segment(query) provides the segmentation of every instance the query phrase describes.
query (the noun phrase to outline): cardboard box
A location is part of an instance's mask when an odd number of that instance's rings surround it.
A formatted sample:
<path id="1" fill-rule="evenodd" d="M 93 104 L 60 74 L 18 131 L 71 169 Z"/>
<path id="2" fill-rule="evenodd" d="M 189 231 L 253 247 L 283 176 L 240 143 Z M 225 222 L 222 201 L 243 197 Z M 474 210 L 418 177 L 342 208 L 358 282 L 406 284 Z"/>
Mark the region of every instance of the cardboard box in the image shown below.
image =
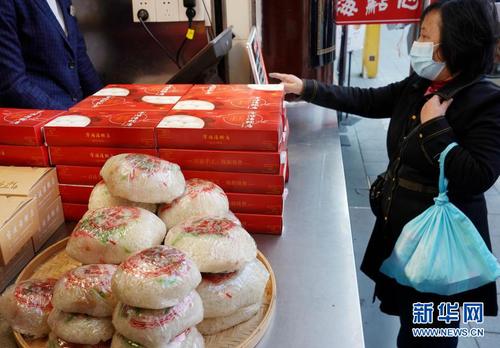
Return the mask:
<path id="1" fill-rule="evenodd" d="M 283 216 L 279 215 L 271 215 L 249 214 L 236 213 L 236 215 L 241 222 L 243 226 L 249 233 L 258 234 L 266 234 L 281 235 L 283 231 Z"/>
<path id="2" fill-rule="evenodd" d="M 231 84 L 221 85 L 196 85 L 185 95 L 181 99 L 173 108 L 173 110 L 202 110 L 206 111 L 215 110 L 264 110 L 282 115 L 284 106 L 284 91 L 282 85 L 235 85 Z"/>
<path id="3" fill-rule="evenodd" d="M 68 110 L 72 112 L 84 110 L 113 111 L 169 111 L 180 98 L 190 90 L 193 85 L 185 85 L 181 84 L 171 85 L 109 85 L 92 96 L 88 97 Z"/>
<path id="4" fill-rule="evenodd" d="M 154 149 L 126 148 L 96 147 L 53 147 L 49 147 L 49 152 L 51 163 L 54 165 L 66 165 L 89 166 L 101 166 L 112 156 L 124 153 L 137 153 L 158 156 L 158 151 Z"/>
<path id="5" fill-rule="evenodd" d="M 45 243 L 58 229 L 64 222 L 64 216 L 62 206 L 61 197 L 57 196 L 52 202 L 38 210 L 39 216 L 40 228 L 38 232 L 32 237 L 33 242 L 33 246 L 36 252 L 40 250 Z"/>
<path id="6" fill-rule="evenodd" d="M 17 197 L 13 196 L 9 197 L 4 196 L 0 196 L 0 265 L 7 265 L 13 258 L 24 246 L 28 241 L 31 245 L 31 238 L 39 229 L 38 210 L 34 199 L 26 197 Z"/>
<path id="7" fill-rule="evenodd" d="M 48 123 L 44 127 L 44 132 L 46 141 L 49 146 L 90 146 L 121 147 L 156 148 L 155 128 L 165 116 L 165 113 L 146 111 L 96 111 L 84 110 L 79 112 L 69 112 L 63 113 Z"/>
<path id="8" fill-rule="evenodd" d="M 158 147 L 165 148 L 200 149 L 259 151 L 278 151 L 280 144 L 283 139 L 283 126 L 281 114 L 259 110 L 218 110 L 216 111 L 171 111 L 158 125 L 156 130 Z"/>
<path id="9" fill-rule="evenodd" d="M 44 142 L 41 130 L 42 126 L 64 111 L 44 110 L 22 109 L 16 109 L 0 108 L 0 144 L 9 145 L 17 145 L 32 146 L 43 145 Z"/>
<path id="10" fill-rule="evenodd" d="M 266 194 L 275 195 L 279 195 L 283 194 L 285 186 L 285 165 L 282 165 L 279 174 L 259 174 L 249 173 L 227 172 L 205 171 L 197 171 L 183 170 L 184 177 L 187 179 L 198 178 L 214 182 L 226 192 Z"/>
<path id="11" fill-rule="evenodd" d="M 0 195 L 7 196 L 26 197 L 35 198 L 38 209 L 42 210 L 52 203 L 55 198 L 59 196 L 57 176 L 54 168 L 13 167 L 0 167 Z"/>
<path id="12" fill-rule="evenodd" d="M 59 184 L 59 190 L 61 194 L 61 198 L 64 203 L 71 203 L 88 204 L 90 196 L 94 186 L 84 185 L 71 185 Z"/>
<path id="13" fill-rule="evenodd" d="M 0 145 L 0 165 L 19 166 L 25 166 L 46 167 L 50 166 L 47 148 L 44 146 L 29 146 L 7 145 Z"/>
<path id="14" fill-rule="evenodd" d="M 87 211 L 88 209 L 87 205 L 85 204 L 69 203 L 63 203 L 63 209 L 65 221 L 79 221 Z"/>
<path id="15" fill-rule="evenodd" d="M 34 257 L 34 253 L 33 246 L 30 239 L 21 249 L 12 259 L 12 260 L 5 265 L 0 267 L 0 293 L 4 291 L 5 289 L 24 268 L 30 261 Z"/>
<path id="16" fill-rule="evenodd" d="M 284 206 L 284 195 L 267 195 L 257 194 L 235 193 L 226 193 L 228 198 L 231 211 L 235 213 L 257 214 L 274 215 L 282 215 Z"/>
<path id="17" fill-rule="evenodd" d="M 253 152 L 231 151 L 199 150 L 161 149 L 159 151 L 160 158 L 176 163 L 184 170 L 241 172 L 271 174 L 278 174 L 280 170 L 281 165 L 286 163 L 286 152 Z"/>
<path id="18" fill-rule="evenodd" d="M 79 185 L 94 185 L 102 180 L 100 173 L 101 167 L 76 166 L 58 165 L 56 167 L 58 178 L 60 184 Z"/>

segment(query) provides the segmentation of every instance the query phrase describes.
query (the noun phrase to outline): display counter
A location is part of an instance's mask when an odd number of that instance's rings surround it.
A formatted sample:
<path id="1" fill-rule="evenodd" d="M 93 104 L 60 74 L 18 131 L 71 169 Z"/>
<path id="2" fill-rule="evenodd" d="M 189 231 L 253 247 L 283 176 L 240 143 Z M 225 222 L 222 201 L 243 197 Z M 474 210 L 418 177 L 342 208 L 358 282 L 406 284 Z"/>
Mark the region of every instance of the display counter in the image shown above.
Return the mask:
<path id="1" fill-rule="evenodd" d="M 277 302 L 274 320 L 258 347 L 316 348 L 325 347 L 344 347 L 355 348 L 364 347 L 364 343 L 359 299 L 342 156 L 336 112 L 304 103 L 297 103 L 288 105 L 287 111 L 291 129 L 289 149 L 290 181 L 287 185 L 289 193 L 285 203 L 285 231 L 281 237 L 261 235 L 255 236 L 259 248 L 271 263 L 277 279 Z"/>
<path id="2" fill-rule="evenodd" d="M 297 103 L 288 105 L 288 117 L 292 131 L 289 143 L 289 162 L 291 171 L 285 210 L 285 230 L 282 236 L 254 235 L 259 248 L 271 263 L 277 280 L 277 298 L 276 311 L 270 327 L 257 347 L 286 348 L 344 347 L 355 348 L 364 347 L 362 324 L 345 183 L 336 113 L 310 104 Z M 44 248 L 69 235 L 75 224 L 66 224 L 47 242 Z M 0 331 L 0 347 L 10 347 L 14 344 L 10 335 L 6 335 Z M 5 326 L 0 319 L 0 328 Z"/>

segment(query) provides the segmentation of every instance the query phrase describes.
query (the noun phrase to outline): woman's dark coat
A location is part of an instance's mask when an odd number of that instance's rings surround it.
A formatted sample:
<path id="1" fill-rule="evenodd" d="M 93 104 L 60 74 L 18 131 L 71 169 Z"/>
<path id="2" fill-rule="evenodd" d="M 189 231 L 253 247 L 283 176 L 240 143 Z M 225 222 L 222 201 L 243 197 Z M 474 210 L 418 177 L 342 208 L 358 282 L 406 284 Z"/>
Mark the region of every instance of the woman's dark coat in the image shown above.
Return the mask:
<path id="1" fill-rule="evenodd" d="M 366 89 L 325 85 L 313 80 L 305 80 L 303 99 L 318 105 L 371 118 L 391 118 L 387 138 L 389 165 L 382 196 L 381 213 L 376 222 L 361 267 L 363 272 L 376 282 L 375 294 L 381 301 L 381 310 L 389 314 L 401 315 L 402 311 L 408 311 L 412 302 L 442 301 L 473 302 L 485 302 L 485 315 L 496 315 L 498 310 L 496 288 L 495 283 L 491 283 L 477 289 L 450 297 L 436 296 L 420 293 L 410 288 L 401 286 L 378 271 L 383 261 L 389 256 L 404 225 L 432 205 L 437 191 L 439 170 L 438 163 L 439 154 L 453 141 L 460 145 L 452 149 L 446 159 L 445 172 L 449 182 L 449 195 L 451 202 L 470 218 L 491 251 L 491 244 L 488 228 L 486 203 L 483 193 L 495 183 L 500 173 L 500 88 L 482 78 L 475 81 L 456 79 L 448 83 L 436 93 L 443 99 L 454 98 L 445 115 L 421 124 L 420 111 L 425 102 L 432 96 L 423 96 L 431 82 L 414 74 L 402 81 L 384 87 Z"/>

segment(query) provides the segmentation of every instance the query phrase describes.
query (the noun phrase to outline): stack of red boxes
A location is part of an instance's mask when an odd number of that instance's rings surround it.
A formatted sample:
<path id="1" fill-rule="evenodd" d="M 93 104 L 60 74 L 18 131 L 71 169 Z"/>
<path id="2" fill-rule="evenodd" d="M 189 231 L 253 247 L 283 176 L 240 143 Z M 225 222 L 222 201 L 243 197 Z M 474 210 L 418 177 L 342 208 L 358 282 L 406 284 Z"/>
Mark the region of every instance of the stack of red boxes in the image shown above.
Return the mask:
<path id="1" fill-rule="evenodd" d="M 154 153 L 165 159 L 180 165 L 186 178 L 199 178 L 213 181 L 224 189 L 228 195 L 231 208 L 250 232 L 280 234 L 283 228 L 283 210 L 286 164 L 286 119 L 283 108 L 284 93 L 282 88 L 245 85 L 110 85 L 96 95 L 86 99 L 61 116 L 74 115 L 67 119 L 62 116 L 45 126 L 46 141 L 49 146 L 52 163 L 57 166 L 61 193 L 67 217 L 75 219 L 83 214 L 93 185 L 100 180 L 99 172 L 102 165 L 110 156 L 125 152 Z M 67 124 L 68 119 L 73 125 Z"/>
<path id="2" fill-rule="evenodd" d="M 57 115 L 62 113 L 62 111 L 45 110 L 38 110 L 10 109 L 0 108 L 0 165 L 28 166 L 43 167 L 50 166 L 47 149 L 44 144 L 41 128 L 48 122 L 56 117 Z"/>
<path id="3" fill-rule="evenodd" d="M 195 85 L 188 93 L 181 98 L 157 127 L 157 135 L 160 157 L 180 165 L 186 178 L 200 178 L 212 181 L 222 187 L 228 196 L 231 208 L 249 232 L 280 234 L 283 228 L 283 213 L 286 164 L 286 134 L 285 130 L 286 118 L 284 114 L 284 93 L 282 86 L 276 85 L 259 86 L 255 85 Z"/>
<path id="4" fill-rule="evenodd" d="M 45 126 L 44 131 L 52 165 L 56 165 L 60 184 L 60 189 L 66 220 L 78 220 L 86 210 L 89 196 L 93 185 L 99 181 L 99 170 L 109 157 L 122 153 L 140 153 L 158 156 L 155 132 L 155 128 L 167 113 L 184 94 L 188 92 L 192 85 L 110 85 L 100 91 L 93 96 L 87 98 L 66 112 L 60 115 Z"/>

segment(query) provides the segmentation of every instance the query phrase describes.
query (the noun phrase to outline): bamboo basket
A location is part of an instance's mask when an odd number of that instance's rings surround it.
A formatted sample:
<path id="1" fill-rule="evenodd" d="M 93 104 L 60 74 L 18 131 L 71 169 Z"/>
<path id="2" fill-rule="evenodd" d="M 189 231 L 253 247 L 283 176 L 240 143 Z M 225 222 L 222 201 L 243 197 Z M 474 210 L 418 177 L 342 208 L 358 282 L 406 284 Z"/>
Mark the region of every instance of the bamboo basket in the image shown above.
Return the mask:
<path id="1" fill-rule="evenodd" d="M 267 284 L 262 305 L 260 311 L 251 319 L 232 328 L 226 330 L 216 335 L 205 336 L 205 348 L 254 348 L 264 335 L 270 324 L 275 309 L 276 295 L 276 281 L 274 273 L 268 261 L 259 250 L 257 257 L 264 265 L 270 273 L 270 277 Z M 18 282 L 32 278 L 59 278 L 66 272 L 81 265 L 81 263 L 70 257 L 65 251 L 68 238 L 66 238 L 49 247 L 32 260 L 19 275 L 16 282 Z M 34 340 L 28 340 L 20 334 L 15 331 L 14 336 L 19 346 L 23 348 L 46 348 L 47 342 L 46 338 Z"/>

